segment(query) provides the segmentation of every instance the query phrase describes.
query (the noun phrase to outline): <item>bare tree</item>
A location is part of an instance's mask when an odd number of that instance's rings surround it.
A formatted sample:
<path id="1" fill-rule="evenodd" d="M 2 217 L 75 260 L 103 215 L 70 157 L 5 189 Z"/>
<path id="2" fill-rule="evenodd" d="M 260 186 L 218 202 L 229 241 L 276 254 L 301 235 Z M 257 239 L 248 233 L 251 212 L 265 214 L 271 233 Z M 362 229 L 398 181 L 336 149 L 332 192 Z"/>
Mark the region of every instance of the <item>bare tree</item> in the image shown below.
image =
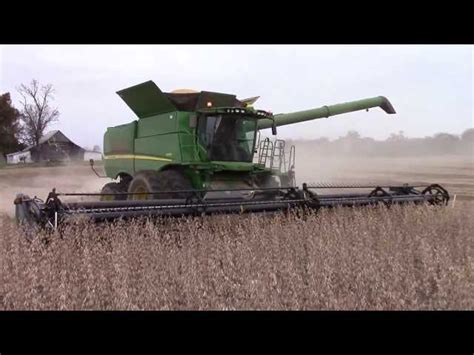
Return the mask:
<path id="1" fill-rule="evenodd" d="M 40 140 L 43 135 L 46 128 L 52 123 L 57 121 L 59 116 L 59 112 L 57 109 L 50 106 L 50 102 L 54 99 L 54 90 L 52 84 L 40 85 L 38 81 L 34 79 L 28 86 L 21 83 L 20 87 L 16 89 L 22 97 L 20 103 L 22 107 L 21 114 L 23 141 L 30 145 L 38 145 Z"/>

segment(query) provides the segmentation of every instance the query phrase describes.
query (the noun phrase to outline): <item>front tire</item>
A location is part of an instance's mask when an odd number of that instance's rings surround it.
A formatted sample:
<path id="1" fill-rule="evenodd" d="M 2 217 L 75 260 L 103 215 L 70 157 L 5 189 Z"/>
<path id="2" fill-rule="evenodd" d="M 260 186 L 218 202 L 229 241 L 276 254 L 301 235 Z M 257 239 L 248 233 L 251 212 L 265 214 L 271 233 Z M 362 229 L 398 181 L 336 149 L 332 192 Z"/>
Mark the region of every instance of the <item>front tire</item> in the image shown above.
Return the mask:
<path id="1" fill-rule="evenodd" d="M 154 194 L 144 194 L 146 193 L 158 191 L 168 191 L 191 190 L 192 186 L 190 182 L 183 174 L 178 171 L 172 170 L 166 170 L 161 172 L 149 171 L 138 172 L 134 177 L 129 186 L 128 191 L 130 194 L 128 199 L 135 200 L 158 199 L 174 199 L 185 198 L 189 196 L 189 193 L 178 193 L 174 192 Z"/>
<path id="2" fill-rule="evenodd" d="M 126 193 L 127 191 L 123 186 L 122 184 L 118 183 L 107 183 L 102 189 L 100 193 L 105 194 Z M 126 200 L 127 196 L 125 195 L 111 195 L 107 196 L 101 196 L 100 200 L 103 201 L 113 201 Z"/>

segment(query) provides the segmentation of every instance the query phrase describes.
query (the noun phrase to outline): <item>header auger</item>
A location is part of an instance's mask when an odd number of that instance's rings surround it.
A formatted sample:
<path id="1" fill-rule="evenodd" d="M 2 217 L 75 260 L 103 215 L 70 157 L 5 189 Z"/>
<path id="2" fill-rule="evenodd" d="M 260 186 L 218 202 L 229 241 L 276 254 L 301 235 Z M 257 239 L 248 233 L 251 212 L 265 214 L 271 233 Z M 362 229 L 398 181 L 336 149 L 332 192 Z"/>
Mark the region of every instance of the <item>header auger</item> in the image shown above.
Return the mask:
<path id="1" fill-rule="evenodd" d="M 15 200 L 17 219 L 22 222 L 31 222 L 55 227 L 69 215 L 86 215 L 96 220 L 147 215 L 170 215 L 175 216 L 216 213 L 272 211 L 298 207 L 317 209 L 323 207 L 377 204 L 419 203 L 446 204 L 450 196 L 440 185 L 418 186 L 331 186 L 331 189 L 344 188 L 357 188 L 357 193 L 321 194 L 325 186 L 303 184 L 297 188 L 295 178 L 295 146 L 286 149 L 284 140 L 260 139 L 260 130 L 271 128 L 274 135 L 280 126 L 378 107 L 388 114 L 395 114 L 395 110 L 385 97 L 381 96 L 291 113 L 273 115 L 270 111 L 257 110 L 252 107 L 258 97 L 240 100 L 234 95 L 207 91 L 179 90 L 168 93 L 162 92 L 152 80 L 117 92 L 138 118 L 130 123 L 108 128 L 104 136 L 105 174 L 115 181 L 106 184 L 100 193 L 74 194 L 51 192 L 45 201 L 19 194 Z M 64 202 L 62 196 L 94 196 L 98 201 L 86 202 Z"/>

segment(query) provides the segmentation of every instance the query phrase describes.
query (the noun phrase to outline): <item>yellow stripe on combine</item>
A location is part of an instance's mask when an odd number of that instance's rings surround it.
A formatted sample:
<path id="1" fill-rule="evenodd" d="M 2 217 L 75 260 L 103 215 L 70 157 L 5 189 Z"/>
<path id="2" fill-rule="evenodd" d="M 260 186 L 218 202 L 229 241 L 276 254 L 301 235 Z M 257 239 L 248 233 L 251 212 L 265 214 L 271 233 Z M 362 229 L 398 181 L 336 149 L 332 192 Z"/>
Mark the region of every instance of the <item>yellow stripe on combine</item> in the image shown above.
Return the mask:
<path id="1" fill-rule="evenodd" d="M 106 154 L 105 159 L 131 159 L 148 160 L 161 161 L 165 161 L 169 162 L 173 161 L 172 159 L 154 156 L 142 155 L 124 154 L 120 154 L 122 155 L 107 155 Z"/>

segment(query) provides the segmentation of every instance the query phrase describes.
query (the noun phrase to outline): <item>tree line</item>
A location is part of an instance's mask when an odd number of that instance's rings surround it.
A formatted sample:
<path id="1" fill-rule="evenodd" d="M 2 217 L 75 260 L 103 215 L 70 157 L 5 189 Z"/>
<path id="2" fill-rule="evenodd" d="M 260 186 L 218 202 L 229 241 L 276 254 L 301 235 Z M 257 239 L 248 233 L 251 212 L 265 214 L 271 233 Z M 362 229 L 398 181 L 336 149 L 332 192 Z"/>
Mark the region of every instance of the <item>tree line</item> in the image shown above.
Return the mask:
<path id="1" fill-rule="evenodd" d="M 317 139 L 288 142 L 300 146 L 305 146 L 309 148 L 317 154 L 332 155 L 365 156 L 401 156 L 424 155 L 442 155 L 449 154 L 474 156 L 474 128 L 470 128 L 458 135 L 441 132 L 431 136 L 427 136 L 423 138 L 409 138 L 405 136 L 403 131 L 391 134 L 386 140 L 377 140 L 367 137 L 363 137 L 356 131 L 349 131 L 346 135 L 333 140 L 325 137 Z"/>

